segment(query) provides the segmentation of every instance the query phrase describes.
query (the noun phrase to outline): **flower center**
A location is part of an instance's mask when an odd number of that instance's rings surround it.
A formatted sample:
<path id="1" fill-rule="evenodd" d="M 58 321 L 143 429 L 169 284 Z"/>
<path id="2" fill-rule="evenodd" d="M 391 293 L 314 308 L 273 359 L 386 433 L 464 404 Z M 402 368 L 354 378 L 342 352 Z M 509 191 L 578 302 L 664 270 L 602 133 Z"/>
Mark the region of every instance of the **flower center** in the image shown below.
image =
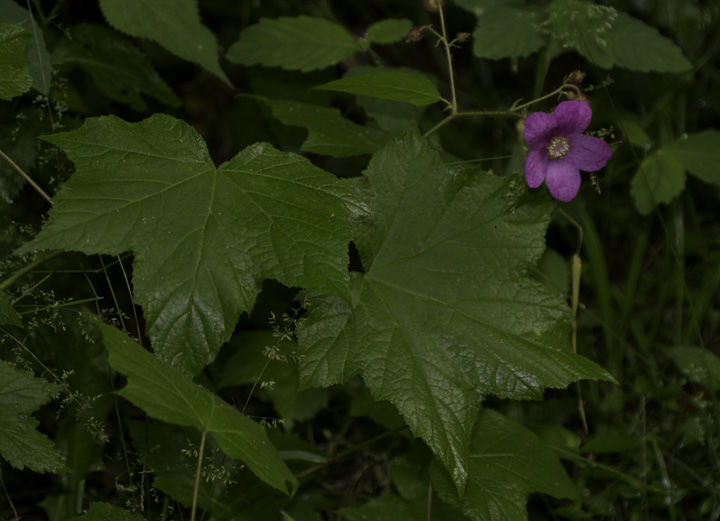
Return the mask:
<path id="1" fill-rule="evenodd" d="M 545 147 L 548 153 L 548 157 L 551 159 L 557 159 L 564 158 L 570 149 L 570 143 L 568 138 L 560 136 L 554 136 Z"/>

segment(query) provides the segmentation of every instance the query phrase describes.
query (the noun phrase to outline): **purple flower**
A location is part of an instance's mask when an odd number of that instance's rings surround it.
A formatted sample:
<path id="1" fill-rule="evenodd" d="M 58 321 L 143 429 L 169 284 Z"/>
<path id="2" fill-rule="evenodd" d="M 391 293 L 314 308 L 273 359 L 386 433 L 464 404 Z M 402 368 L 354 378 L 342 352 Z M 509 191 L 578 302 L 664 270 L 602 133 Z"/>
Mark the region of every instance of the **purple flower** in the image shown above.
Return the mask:
<path id="1" fill-rule="evenodd" d="M 570 201 L 577 195 L 581 182 L 580 171 L 593 172 L 603 168 L 612 155 L 609 145 L 601 139 L 581 134 L 589 125 L 593 112 L 585 101 L 574 100 L 561 102 L 552 114 L 537 112 L 530 114 L 525 121 L 524 136 L 530 148 L 525 165 L 525 176 L 527 184 L 532 188 L 539 187 L 544 181 L 553 197 L 564 202 Z"/>

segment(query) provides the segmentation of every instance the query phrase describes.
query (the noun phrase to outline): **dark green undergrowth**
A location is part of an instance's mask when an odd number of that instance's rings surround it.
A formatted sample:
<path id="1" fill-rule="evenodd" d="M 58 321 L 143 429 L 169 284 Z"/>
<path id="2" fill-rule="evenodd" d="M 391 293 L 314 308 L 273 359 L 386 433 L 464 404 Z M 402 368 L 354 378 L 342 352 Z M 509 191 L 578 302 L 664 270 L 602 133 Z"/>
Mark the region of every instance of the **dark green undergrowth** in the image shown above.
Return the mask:
<path id="1" fill-rule="evenodd" d="M 122 0 L 0 0 L 0 485 L 0 519 L 163 520 L 559 520 L 563 519 L 692 520 L 720 519 L 720 219 L 720 8 L 715 1 L 464 0 L 334 1 Z M 592 108 L 587 134 L 608 143 L 613 156 L 596 172 L 582 172 L 579 194 L 566 203 L 526 184 L 527 128 L 565 101 L 574 113 Z M 558 161 L 577 157 L 572 143 Z"/>

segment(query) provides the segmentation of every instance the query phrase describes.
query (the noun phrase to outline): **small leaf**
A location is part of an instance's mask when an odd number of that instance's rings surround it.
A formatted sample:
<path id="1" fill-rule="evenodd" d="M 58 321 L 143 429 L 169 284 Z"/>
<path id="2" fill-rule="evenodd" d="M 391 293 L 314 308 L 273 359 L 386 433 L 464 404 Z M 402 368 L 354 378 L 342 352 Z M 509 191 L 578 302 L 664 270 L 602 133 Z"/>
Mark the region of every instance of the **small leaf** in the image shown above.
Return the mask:
<path id="1" fill-rule="evenodd" d="M 391 136 L 381 131 L 356 124 L 343 117 L 338 109 L 309 104 L 297 101 L 268 99 L 260 98 L 268 106 L 272 109 L 273 116 L 286 125 L 303 127 L 309 130 L 308 137 L 300 148 L 304 151 L 336 157 L 345 157 L 372 153 L 378 150 L 388 142 Z"/>
<path id="2" fill-rule="evenodd" d="M 3 291 L 0 291 L 0 325 L 7 324 L 22 327 L 22 323 L 17 312 L 12 305 L 9 295 Z"/>
<path id="3" fill-rule="evenodd" d="M 531 5 L 506 5 L 496 4 L 476 9 L 478 23 L 472 37 L 474 54 L 478 57 L 496 60 L 504 58 L 516 58 L 528 56 L 546 45 L 548 39 L 546 31 L 541 27 L 546 18 L 543 11 Z"/>
<path id="4" fill-rule="evenodd" d="M 617 123 L 620 130 L 626 139 L 633 145 L 649 149 L 652 144 L 652 141 L 643 128 L 633 121 L 626 119 L 620 119 Z"/>
<path id="5" fill-rule="evenodd" d="M 695 347 L 677 347 L 668 351 L 669 356 L 683 373 L 694 382 L 704 386 L 713 391 L 720 391 L 720 358 L 707 349 Z"/>
<path id="6" fill-rule="evenodd" d="M 218 46 L 214 34 L 201 23 L 196 0 L 99 0 L 101 9 L 109 24 L 118 30 L 132 36 L 153 40 L 178 57 L 199 64 L 227 83 L 231 83 L 219 65 Z"/>
<path id="7" fill-rule="evenodd" d="M 0 455 L 14 467 L 21 470 L 26 467 L 36 472 L 55 472 L 64 470 L 65 466 L 52 441 L 43 434 L 37 431 L 38 421 L 29 414 L 50 400 L 48 392 L 51 387 L 45 380 L 36 377 L 30 372 L 11 367 L 6 361 L 0 360 L 0 432 Z"/>
<path id="8" fill-rule="evenodd" d="M 616 66 L 643 72 L 655 72 L 678 73 L 685 72 L 691 69 L 692 65 L 682 53 L 681 49 L 669 39 L 663 36 L 654 28 L 620 11 L 608 35 L 609 46 L 614 54 Z"/>
<path id="9" fill-rule="evenodd" d="M 685 184 L 685 170 L 682 164 L 670 154 L 665 153 L 662 149 L 646 158 L 641 164 L 631 184 L 631 193 L 635 201 L 636 207 L 641 214 L 647 215 L 660 203 L 668 203 L 683 191 Z"/>
<path id="10" fill-rule="evenodd" d="M 473 520 L 492 521 L 527 521 L 527 499 L 530 494 L 538 492 L 561 498 L 578 499 L 578 493 L 553 451 L 549 448 L 534 434 L 523 426 L 510 420 L 496 411 L 483 409 L 480 413 L 473 432 L 468 485 L 464 496 L 460 498 L 446 472 L 440 465 L 434 464 L 431 468 L 432 483 L 443 500 L 461 507 L 462 511 Z"/>
<path id="11" fill-rule="evenodd" d="M 426 109 L 425 107 L 420 107 L 407 103 L 356 94 L 356 103 L 363 108 L 368 117 L 372 118 L 382 130 L 396 136 L 404 136 L 411 127 L 415 127 Z M 381 69 L 370 66 L 355 66 L 347 72 L 346 76 L 376 72 Z M 420 72 L 414 69 L 406 68 L 394 68 L 390 70 L 400 71 L 417 76 L 423 76 Z"/>
<path id="12" fill-rule="evenodd" d="M 407 19 L 385 19 L 372 24 L 366 31 L 367 36 L 373 43 L 384 44 L 389 44 L 406 39 L 409 31 L 412 26 L 412 21 Z"/>
<path id="13" fill-rule="evenodd" d="M 0 18 L 3 22 L 20 25 L 31 34 L 30 41 L 25 48 L 25 56 L 29 64 L 28 71 L 33 80 L 32 87 L 46 96 L 50 88 L 52 72 L 50 55 L 47 49 L 43 33 L 36 21 L 29 11 L 12 0 L 0 0 Z"/>
<path id="14" fill-rule="evenodd" d="M 332 66 L 354 54 L 359 48 L 357 41 L 341 26 L 328 20 L 306 16 L 297 17 L 281 17 L 274 19 L 262 18 L 259 23 L 249 26 L 241 32 L 240 40 L 231 46 L 226 56 L 228 60 L 246 65 L 259 65 L 280 67 L 290 70 L 297 70 L 305 72 Z"/>
<path id="15" fill-rule="evenodd" d="M 341 296 L 347 294 L 349 226 L 346 219 L 363 213 L 362 205 L 349 187 L 300 156 L 278 151 L 266 143 L 253 145 L 216 169 L 200 136 L 184 122 L 159 114 L 138 123 L 127 123 L 113 116 L 87 119 L 80 129 L 44 137 L 62 148 L 76 165 L 76 172 L 58 193 L 48 221 L 35 239 L 20 250 L 57 249 L 114 254 L 129 250 L 135 252 L 133 282 L 136 301 L 142 305 L 156 355 L 186 374 L 195 374 L 214 358 L 221 344 L 228 339 L 241 312 L 251 310 L 263 279 L 274 278 L 288 286 L 300 286 Z"/>
<path id="16" fill-rule="evenodd" d="M 709 129 L 702 132 L 691 134 L 675 141 L 663 147 L 664 151 L 670 154 L 675 158 L 692 174 L 698 177 L 705 182 L 720 185 L 720 131 L 713 129 Z"/>
<path id="17" fill-rule="evenodd" d="M 119 507 L 114 506 L 108 503 L 91 502 L 87 512 L 81 515 L 74 517 L 69 521 L 144 521 L 143 515 L 132 513 Z"/>
<path id="18" fill-rule="evenodd" d="M 488 394 L 517 399 L 541 398 L 544 387 L 563 387 L 580 378 L 611 379 L 608 373 L 585 358 L 572 354 L 568 340 L 571 314 L 563 299 L 529 278 L 528 271 L 543 252 L 545 231 L 553 207 L 548 197 L 530 197 L 516 178 L 492 176 L 481 171 L 445 163 L 415 132 L 394 141 L 373 156 L 364 179 L 356 183 L 375 216 L 374 223 L 359 223 L 353 236 L 364 270 L 351 278 L 351 304 L 332 297 L 315 296 L 299 336 L 301 386 L 328 386 L 360 374 L 376 400 L 389 400 L 398 408 L 414 435 L 424 439 L 450 472 L 458 490 L 463 490 L 468 478 L 470 432 L 481 397 Z"/>
<path id="19" fill-rule="evenodd" d="M 143 409 L 149 415 L 160 420 L 208 432 L 228 456 L 242 460 L 256 476 L 273 487 L 290 495 L 294 494 L 299 484 L 277 453 L 262 427 L 257 424 L 205 389 L 182 376 L 179 372 L 156 358 L 119 330 L 109 325 L 98 322 L 109 357 L 109 364 L 118 371 L 128 376 L 128 385 L 117 393 Z"/>
<path id="20" fill-rule="evenodd" d="M 609 41 L 611 37 L 610 33 L 618 14 L 614 8 L 599 5 L 581 0 L 553 0 L 548 9 L 554 32 L 554 36 L 566 47 L 572 48 L 591 62 L 605 69 L 611 69 L 614 63 L 614 54 Z"/>
<path id="21" fill-rule="evenodd" d="M 113 100 L 127 104 L 140 112 L 147 108 L 142 95 L 150 96 L 168 105 L 178 106 L 181 102 L 155 70 L 149 60 L 117 33 L 98 25 L 80 24 L 69 29 L 69 38 L 63 39 L 53 52 L 53 61 L 59 65 L 71 65 L 79 67 L 91 75 L 98 88 Z"/>
<path id="22" fill-rule="evenodd" d="M 442 100 L 441 96 L 434 85 L 426 77 L 401 72 L 379 71 L 370 73 L 349 76 L 314 87 L 318 89 L 336 91 L 370 96 L 390 100 L 410 103 L 416 106 L 425 106 Z"/>
<path id="23" fill-rule="evenodd" d="M 0 22 L 0 99 L 9 100 L 28 91 L 34 81 L 28 72 L 28 63 L 25 58 L 24 50 L 31 35 L 28 31 L 17 25 Z"/>

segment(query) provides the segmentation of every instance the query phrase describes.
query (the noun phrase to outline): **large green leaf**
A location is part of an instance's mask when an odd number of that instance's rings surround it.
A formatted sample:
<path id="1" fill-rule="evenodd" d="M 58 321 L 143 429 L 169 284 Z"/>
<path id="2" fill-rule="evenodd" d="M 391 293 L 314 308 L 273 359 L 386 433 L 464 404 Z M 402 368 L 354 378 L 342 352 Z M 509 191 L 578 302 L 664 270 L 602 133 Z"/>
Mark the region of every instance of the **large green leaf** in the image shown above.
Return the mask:
<path id="1" fill-rule="evenodd" d="M 654 28 L 620 11 L 608 35 L 608 43 L 614 54 L 616 66 L 644 72 L 659 72 L 678 73 L 688 71 L 693 65 L 682 55 L 682 50 L 669 39 L 663 36 Z"/>
<path id="2" fill-rule="evenodd" d="M 671 154 L 675 158 L 691 173 L 708 183 L 720 185 L 720 131 L 713 129 L 709 129 L 702 132 L 687 135 L 663 147 L 664 152 Z"/>
<path id="3" fill-rule="evenodd" d="M 53 62 L 59 65 L 78 66 L 91 75 L 97 87 L 113 100 L 127 104 L 137 110 L 146 110 L 146 104 L 141 95 L 150 96 L 166 104 L 176 106 L 181 102 L 156 71 L 148 59 L 117 33 L 98 25 L 82 24 L 71 28 L 68 33 L 69 37 L 62 40 L 53 53 Z"/>
<path id="4" fill-rule="evenodd" d="M 341 26 L 328 20 L 306 16 L 298 17 L 281 17 L 274 19 L 265 18 L 243 30 L 240 39 L 230 47 L 226 56 L 228 60 L 246 65 L 259 65 L 280 67 L 290 70 L 297 70 L 305 72 L 334 65 L 350 56 L 360 49 L 355 38 Z"/>
<path id="5" fill-rule="evenodd" d="M 11 367 L 7 362 L 0 360 L 0 430 L 0 456 L 6 460 L 14 467 L 20 469 L 26 467 L 37 472 L 55 472 L 65 469 L 65 465 L 51 440 L 36 430 L 39 422 L 29 414 L 49 400 L 49 385 L 45 380 L 36 377 L 30 372 Z"/>
<path id="6" fill-rule="evenodd" d="M 526 505 L 528 496 L 532 493 L 539 492 L 559 498 L 578 499 L 578 493 L 552 449 L 548 447 L 533 433 L 521 425 L 492 410 L 481 410 L 472 436 L 470 474 L 464 497 L 460 498 L 445 471 L 438 465 L 431 466 L 431 475 L 434 486 L 442 499 L 454 505 L 460 506 L 465 514 L 475 521 L 527 521 Z"/>
<path id="7" fill-rule="evenodd" d="M 286 125 L 305 127 L 308 131 L 308 137 L 300 148 L 304 151 L 337 157 L 342 157 L 373 153 L 383 147 L 388 141 L 391 136 L 379 130 L 359 125 L 343 117 L 338 109 L 305 103 L 297 101 L 268 99 L 261 98 L 272 110 L 273 116 Z"/>
<path id="8" fill-rule="evenodd" d="M 218 45 L 214 34 L 201 23 L 196 0 L 99 0 L 100 6 L 107 21 L 118 30 L 132 36 L 149 39 L 155 41 L 172 53 L 186 60 L 199 64 L 229 84 L 229 80 L 219 65 Z"/>
<path id="9" fill-rule="evenodd" d="M 18 24 L 31 33 L 31 38 L 25 49 L 25 56 L 29 64 L 28 71 L 33 80 L 32 87 L 46 96 L 49 92 L 52 74 L 50 54 L 47 49 L 43 34 L 35 19 L 29 11 L 13 0 L 0 0 L 0 20 L 7 23 Z"/>
<path id="10" fill-rule="evenodd" d="M 402 72 L 380 71 L 349 76 L 314 87 L 318 89 L 351 93 L 375 97 L 390 100 L 410 103 L 416 106 L 425 106 L 442 100 L 442 97 L 433 83 L 425 77 Z"/>
<path id="11" fill-rule="evenodd" d="M 98 322 L 109 357 L 109 363 L 116 370 L 128 376 L 128 384 L 118 393 L 141 408 L 149 415 L 159 420 L 208 432 L 228 456 L 242 460 L 257 477 L 282 492 L 293 494 L 298 486 L 298 482 L 281 459 L 262 427 L 205 389 L 186 378 L 170 366 L 154 357 L 121 331 L 111 326 Z"/>
<path id="12" fill-rule="evenodd" d="M 476 57 L 493 59 L 525 57 L 537 51 L 547 44 L 548 38 L 542 24 L 546 19 L 544 12 L 538 8 L 530 5 L 505 5 L 498 4 L 474 8 L 478 18 L 478 23 L 473 35 L 473 51 Z"/>
<path id="13" fill-rule="evenodd" d="M 580 378 L 610 378 L 607 372 L 585 358 L 572 354 L 568 341 L 571 313 L 563 300 L 528 277 L 528 270 L 544 250 L 544 235 L 553 205 L 543 196 L 528 197 L 517 179 L 495 177 L 477 170 L 446 166 L 416 133 L 393 142 L 372 157 L 362 188 L 376 217 L 375 222 L 357 229 L 354 237 L 366 273 L 353 275 L 351 305 L 332 297 L 315 297 L 305 325 L 299 332 L 301 385 L 326 387 L 360 373 L 377 400 L 389 400 L 397 406 L 415 435 L 424 438 L 447 467 L 460 491 L 468 479 L 470 435 L 482 395 L 493 394 L 505 398 L 539 399 L 545 387 L 562 387 Z"/>
<path id="14" fill-rule="evenodd" d="M 647 215 L 660 203 L 668 203 L 681 193 L 685 186 L 685 170 L 682 164 L 670 154 L 661 149 L 643 160 L 631 183 L 631 193 L 635 201 L 636 207 L 641 214 Z"/>
<path id="15" fill-rule="evenodd" d="M 614 55 L 609 41 L 610 33 L 618 14 L 614 8 L 599 5 L 581 0 L 553 0 L 548 9 L 555 37 L 559 39 L 563 47 L 572 48 L 591 62 L 606 69 L 610 69 L 614 63 Z"/>
<path id="16" fill-rule="evenodd" d="M 193 374 L 212 360 L 221 344 L 229 338 L 240 312 L 251 310 L 263 278 L 274 278 L 289 286 L 301 286 L 338 295 L 346 294 L 349 230 L 346 218 L 359 211 L 357 196 L 333 176 L 317 168 L 303 158 L 278 151 L 266 144 L 252 145 L 216 170 L 200 137 L 189 125 L 166 115 L 156 115 L 139 123 L 127 123 L 113 116 L 88 119 L 80 129 L 44 138 L 63 148 L 76 166 L 76 172 L 57 194 L 49 220 L 35 239 L 20 250 L 59 249 L 114 254 L 129 250 L 135 253 L 133 281 L 136 301 L 142 305 L 156 355 L 186 374 Z"/>
<path id="17" fill-rule="evenodd" d="M 28 64 L 24 54 L 25 48 L 30 37 L 30 33 L 18 25 L 0 22 L 0 99 L 9 100 L 29 90 L 33 82 L 32 78 L 28 72 Z"/>

